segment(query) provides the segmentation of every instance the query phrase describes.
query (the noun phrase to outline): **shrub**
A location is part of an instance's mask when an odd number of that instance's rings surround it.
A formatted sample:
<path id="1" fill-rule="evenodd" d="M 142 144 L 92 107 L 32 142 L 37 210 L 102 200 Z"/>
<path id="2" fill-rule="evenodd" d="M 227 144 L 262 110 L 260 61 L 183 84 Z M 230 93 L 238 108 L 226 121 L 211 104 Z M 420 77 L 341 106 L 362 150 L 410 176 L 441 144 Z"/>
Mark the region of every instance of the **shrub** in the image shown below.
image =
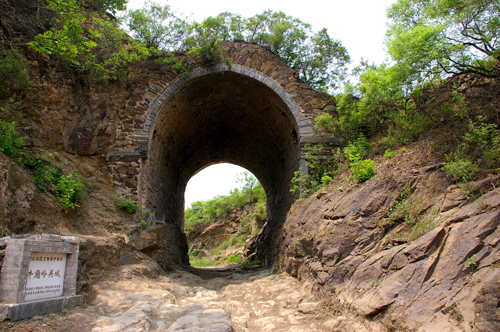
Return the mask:
<path id="1" fill-rule="evenodd" d="M 362 182 L 366 181 L 372 177 L 375 173 L 375 164 L 373 160 L 369 159 L 363 159 L 368 155 L 371 150 L 371 145 L 362 134 L 356 140 L 345 147 L 344 150 L 346 157 L 350 162 L 350 167 L 354 177 L 358 182 Z"/>
<path id="2" fill-rule="evenodd" d="M 131 198 L 125 199 L 122 194 L 118 194 L 116 198 L 116 204 L 118 208 L 122 210 L 126 210 L 128 213 L 133 214 L 137 212 L 140 209 L 141 205 L 140 203 L 136 203 L 130 199 Z"/>
<path id="3" fill-rule="evenodd" d="M 27 61 L 22 58 L 18 52 L 14 50 L 8 51 L 0 51 L 0 98 L 6 98 L 14 92 L 25 91 L 29 86 L 29 77 L 27 69 L 28 65 Z"/>
<path id="4" fill-rule="evenodd" d="M 397 150 L 391 151 L 391 149 L 390 148 L 386 149 L 384 153 L 384 157 L 388 158 L 392 158 L 395 155 L 400 152 L 404 152 L 406 151 L 406 147 L 405 149 L 404 147 Z"/>
<path id="5" fill-rule="evenodd" d="M 447 162 L 445 162 L 443 168 L 444 172 L 453 177 L 456 181 L 461 182 L 468 182 L 473 180 L 476 174 L 479 170 L 479 167 L 473 162 L 467 159 L 464 159 L 460 157 L 459 153 L 455 152 L 446 155 Z"/>
<path id="6" fill-rule="evenodd" d="M 470 155 L 473 155 L 479 158 L 484 157 L 488 166 L 493 167 L 498 165 L 500 161 L 500 132 L 498 129 L 496 124 L 490 124 L 484 123 L 484 119 L 480 116 L 478 124 L 470 122 L 468 126 L 468 131 L 462 138 L 461 149 Z"/>
<path id="7" fill-rule="evenodd" d="M 305 174 L 301 171 L 296 171 L 292 180 L 292 185 L 290 189 L 291 193 L 299 193 L 299 198 L 307 198 L 319 189 L 332 181 L 334 176 L 336 176 L 343 163 L 344 157 L 339 149 L 333 151 L 333 158 L 327 163 L 323 163 L 315 156 L 323 150 L 323 146 L 321 144 L 313 146 L 306 146 L 305 148 L 309 150 L 306 154 L 306 161 L 308 168 L 309 174 Z"/>
<path id="8" fill-rule="evenodd" d="M 253 203 L 257 203 L 258 214 L 265 220 L 265 192 L 262 186 L 257 179 L 247 172 L 240 174 L 237 182 L 243 184 L 241 189 L 236 188 L 230 191 L 230 195 L 221 195 L 205 201 L 199 201 L 192 203 L 190 207 L 185 210 L 184 219 L 184 231 L 188 237 L 194 232 L 200 231 L 216 218 L 221 216 L 235 208 L 243 208 L 246 204 Z"/>
<path id="9" fill-rule="evenodd" d="M 326 113 L 322 113 L 315 118 L 315 123 L 313 128 L 315 133 L 316 133 L 321 130 L 323 130 L 328 133 L 332 133 L 334 132 L 336 123 L 334 119 L 330 114 Z"/>
<path id="10" fill-rule="evenodd" d="M 349 144 L 344 148 L 344 152 L 347 158 L 351 162 L 356 162 L 363 159 L 368 155 L 371 150 L 371 145 L 366 139 L 364 135 L 360 135 L 356 140 Z"/>
<path id="11" fill-rule="evenodd" d="M 351 164 L 351 170 L 355 179 L 359 182 L 363 182 L 366 181 L 372 177 L 375 173 L 375 164 L 373 160 L 369 159 L 365 159 L 365 160 L 355 162 Z"/>
<path id="12" fill-rule="evenodd" d="M 59 179 L 55 188 L 55 195 L 59 202 L 61 207 L 66 211 L 70 208 L 75 209 L 73 208 L 79 207 L 78 202 L 82 197 L 82 194 L 85 187 L 84 181 L 80 174 L 73 172 L 67 175 L 62 175 Z"/>
<path id="13" fill-rule="evenodd" d="M 0 152 L 1 152 L 10 157 L 14 157 L 19 155 L 20 149 L 24 147 L 24 138 L 20 137 L 19 133 L 15 129 L 15 123 L 7 122 L 0 119 Z"/>
<path id="14" fill-rule="evenodd" d="M 141 219 L 136 222 L 138 226 L 139 230 L 147 229 L 150 225 L 150 222 L 142 219 Z"/>

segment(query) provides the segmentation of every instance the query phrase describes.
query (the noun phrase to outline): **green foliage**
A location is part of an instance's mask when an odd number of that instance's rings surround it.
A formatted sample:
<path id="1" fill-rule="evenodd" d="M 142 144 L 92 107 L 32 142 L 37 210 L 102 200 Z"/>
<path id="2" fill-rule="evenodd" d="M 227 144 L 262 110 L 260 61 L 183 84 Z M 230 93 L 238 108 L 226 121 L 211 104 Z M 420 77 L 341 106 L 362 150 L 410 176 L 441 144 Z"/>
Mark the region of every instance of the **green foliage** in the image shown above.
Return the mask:
<path id="1" fill-rule="evenodd" d="M 211 261 L 207 261 L 207 257 L 196 258 L 191 256 L 190 257 L 190 262 L 191 266 L 199 268 L 202 267 L 206 267 L 222 265 L 236 264 L 240 264 L 243 263 L 243 258 L 241 254 L 230 254 L 230 255 Z"/>
<path id="2" fill-rule="evenodd" d="M 316 155 L 320 153 L 324 147 L 320 144 L 313 146 L 306 146 L 306 161 L 309 174 L 305 174 L 301 171 L 296 171 L 291 182 L 292 184 L 290 191 L 295 194 L 298 193 L 300 198 L 307 198 L 323 186 L 329 184 L 336 175 L 344 160 L 342 153 L 338 150 L 333 150 L 333 158 L 327 163 L 322 163 L 320 159 Z"/>
<path id="3" fill-rule="evenodd" d="M 61 207 L 65 211 L 79 207 L 78 202 L 85 198 L 83 193 L 86 186 L 86 182 L 82 176 L 76 172 L 72 172 L 68 174 L 64 174 L 60 167 L 54 167 L 50 161 L 53 154 L 49 154 L 33 156 L 24 150 L 24 140 L 14 128 L 14 124 L 0 120 L 0 151 L 10 157 L 16 160 L 29 170 L 32 174 L 34 182 L 42 192 L 52 192 L 57 199 Z"/>
<path id="4" fill-rule="evenodd" d="M 307 82 L 315 89 L 324 90 L 337 87 L 339 82 L 345 75 L 345 65 L 351 61 L 347 51 L 338 40 L 333 40 L 325 28 L 313 34 L 310 24 L 305 23 L 282 12 L 274 12 L 269 10 L 244 20 L 239 32 L 245 41 L 259 44 L 269 47 L 274 53 L 278 55 L 291 67 L 297 71 L 300 80 Z"/>
<path id="5" fill-rule="evenodd" d="M 476 173 L 479 171 L 479 167 L 472 161 L 463 157 L 457 152 L 453 152 L 445 156 L 447 161 L 445 162 L 443 167 L 443 171 L 452 177 L 459 182 L 467 182 L 472 181 L 475 177 Z"/>
<path id="6" fill-rule="evenodd" d="M 417 239 L 435 227 L 437 215 L 439 214 L 439 208 L 433 207 L 428 215 L 423 217 L 420 217 L 415 223 L 407 234 L 405 239 L 409 242 L 413 241 Z"/>
<path id="7" fill-rule="evenodd" d="M 387 136 L 381 139 L 380 143 L 386 146 L 393 146 L 399 144 L 406 145 L 416 140 L 427 130 L 430 119 L 426 116 L 416 111 L 416 107 L 407 107 L 406 109 L 402 109 L 396 112 L 389 113 L 386 120 L 388 124 L 387 132 Z"/>
<path id="8" fill-rule="evenodd" d="M 128 11 L 123 20 L 134 38 L 143 43 L 149 48 L 159 49 L 173 51 L 181 48 L 184 41 L 184 37 L 187 32 L 189 27 L 187 22 L 183 19 L 178 17 L 168 4 L 163 6 L 151 1 L 146 1 L 141 9 Z"/>
<path id="9" fill-rule="evenodd" d="M 144 230 L 146 229 L 150 226 L 150 222 L 142 219 L 140 219 L 136 222 L 138 226 L 139 231 L 140 230 Z"/>
<path id="10" fill-rule="evenodd" d="M 388 158 L 392 158 L 394 156 L 398 153 L 401 152 L 405 152 L 406 150 L 406 148 L 402 147 L 404 148 L 401 148 L 393 151 L 392 152 L 390 148 L 385 150 L 384 155 L 384 157 Z"/>
<path id="11" fill-rule="evenodd" d="M 122 194 L 118 194 L 115 200 L 117 207 L 122 210 L 126 210 L 128 213 L 133 214 L 137 212 L 141 207 L 141 203 L 136 203 L 129 198 L 125 199 Z"/>
<path id="12" fill-rule="evenodd" d="M 68 211 L 69 208 L 74 209 L 79 206 L 78 203 L 82 198 L 83 191 L 85 187 L 85 183 L 81 175 L 75 172 L 73 172 L 66 175 L 62 175 L 57 182 L 55 189 L 55 195 L 58 200 L 60 205 L 64 209 L 62 210 Z"/>
<path id="13" fill-rule="evenodd" d="M 176 70 L 180 77 L 188 77 L 191 72 L 191 66 L 185 63 L 184 59 L 177 57 L 173 54 L 169 53 L 164 56 L 157 59 L 156 58 L 156 63 L 169 65 L 175 70 Z"/>
<path id="14" fill-rule="evenodd" d="M 92 75 L 92 79 L 99 82 L 105 82 L 115 80 L 125 80 L 129 77 L 133 64 L 145 58 L 149 55 L 148 49 L 140 43 L 130 39 L 125 33 L 118 28 L 118 22 L 109 19 L 101 13 L 89 11 L 86 7 L 84 1 L 74 0 L 47 0 L 47 7 L 53 14 L 48 24 L 51 28 L 44 33 L 37 35 L 30 45 L 36 51 L 50 55 L 55 53 L 60 55 L 71 63 L 74 67 L 83 72 L 90 71 Z M 98 9 L 114 11 L 124 9 L 125 1 L 121 0 L 116 1 L 108 0 L 96 0 L 91 1 Z"/>
<path id="15" fill-rule="evenodd" d="M 470 122 L 468 127 L 468 131 L 462 138 L 461 150 L 468 154 L 480 158 L 484 158 L 489 167 L 496 167 L 500 166 L 500 132 L 496 124 L 487 124 L 482 117 L 480 117 L 478 123 Z"/>
<path id="16" fill-rule="evenodd" d="M 478 264 L 476 261 L 476 254 L 473 254 L 471 257 L 467 258 L 468 267 L 473 271 L 477 268 Z"/>
<path id="17" fill-rule="evenodd" d="M 385 219 L 384 224 L 393 226 L 392 225 L 397 222 L 403 222 L 412 227 L 410 227 L 409 231 L 402 233 L 396 233 L 394 237 L 402 241 L 410 242 L 420 237 L 435 227 L 436 219 L 439 214 L 439 209 L 433 206 L 426 215 L 422 216 L 421 214 L 422 208 L 416 201 L 411 199 L 412 191 L 412 183 L 408 182 L 403 190 L 400 194 L 395 204 L 388 212 L 387 219 Z"/>
<path id="18" fill-rule="evenodd" d="M 241 268 L 243 269 L 247 267 L 258 266 L 262 265 L 261 261 L 250 261 L 246 260 L 248 261 L 243 261 L 241 264 Z"/>
<path id="19" fill-rule="evenodd" d="M 413 80 L 420 81 L 427 81 L 447 75 L 461 73 L 474 73 L 482 76 L 498 78 L 499 71 L 498 62 L 500 58 L 500 3 L 494 0 L 399 0 L 388 10 L 388 17 L 392 20 L 387 33 L 388 39 L 387 43 L 389 52 L 394 60 L 408 68 Z"/>
<path id="20" fill-rule="evenodd" d="M 20 137 L 19 133 L 15 129 L 15 123 L 7 122 L 3 120 L 0 120 L 0 152 L 10 157 L 14 158 L 20 156 L 21 150 L 24 146 L 24 138 Z"/>
<path id="21" fill-rule="evenodd" d="M 362 182 L 366 181 L 372 177 L 375 173 L 375 164 L 373 160 L 369 159 L 363 159 L 368 155 L 371 150 L 371 145 L 362 134 L 355 141 L 347 145 L 344 149 L 344 153 L 347 159 L 350 163 L 350 167 L 354 177 L 358 182 Z"/>
<path id="22" fill-rule="evenodd" d="M 196 59 L 203 65 L 207 67 L 211 67 L 222 61 L 221 60 L 222 50 L 220 43 L 224 41 L 227 36 L 227 27 L 224 23 L 227 16 L 225 12 L 215 17 L 209 17 L 200 23 L 194 22 L 190 27 L 190 36 L 186 39 L 186 44 L 189 48 L 188 54 L 192 55 Z"/>
<path id="23" fill-rule="evenodd" d="M 363 182 L 368 180 L 375 175 L 375 164 L 373 160 L 369 159 L 364 159 L 366 160 L 361 160 L 350 164 L 351 170 L 355 179 L 359 182 Z"/>
<path id="24" fill-rule="evenodd" d="M 213 66 L 223 61 L 221 43 L 225 41 L 244 41 L 265 46 L 283 59 L 288 65 L 296 70 L 300 80 L 310 83 L 312 87 L 323 90 L 338 86 L 341 79 L 346 75 L 346 65 L 350 60 L 347 51 L 340 42 L 331 38 L 325 28 L 317 32 L 313 32 L 311 26 L 281 12 L 266 11 L 249 18 L 244 18 L 239 15 L 226 12 L 221 13 L 214 17 L 209 17 L 201 22 L 194 22 L 190 24 L 184 19 L 178 17 L 171 11 L 169 6 L 161 6 L 148 1 L 144 9 L 130 11 L 125 18 L 125 22 L 136 39 L 145 43 L 148 47 L 166 50 L 187 50 L 189 54 L 206 67 Z"/>
<path id="25" fill-rule="evenodd" d="M 336 123 L 334 119 L 331 114 L 326 113 L 322 113 L 315 118 L 314 131 L 316 133 L 322 130 L 328 133 L 333 133 L 336 127 Z"/>
<path id="26" fill-rule="evenodd" d="M 234 208 L 243 208 L 246 204 L 257 203 L 259 213 L 265 220 L 265 203 L 266 195 L 262 185 L 258 182 L 256 178 L 250 175 L 247 171 L 238 175 L 237 183 L 243 184 L 241 188 L 236 188 L 230 191 L 230 195 L 218 196 L 212 199 L 204 201 L 199 201 L 192 203 L 190 207 L 185 210 L 184 217 L 184 232 L 189 236 L 193 231 L 200 230 L 216 219 Z"/>
<path id="27" fill-rule="evenodd" d="M 371 145 L 362 134 L 356 140 L 349 144 L 344 148 L 344 152 L 348 161 L 352 163 L 357 162 L 367 157 L 371 150 Z"/>
<path id="28" fill-rule="evenodd" d="M 14 92 L 18 92 L 26 90 L 29 86 L 28 63 L 16 50 L 0 51 L 0 98 L 5 98 L 9 96 Z"/>
<path id="29" fill-rule="evenodd" d="M 210 253 L 214 255 L 218 255 L 224 250 L 232 246 L 240 245 L 241 246 L 245 241 L 245 235 L 238 236 L 238 237 L 233 235 L 230 238 L 219 245 L 212 249 Z"/>
<path id="30" fill-rule="evenodd" d="M 81 68 L 90 70 L 92 79 L 97 82 L 120 81 L 125 81 L 132 75 L 134 68 L 132 65 L 150 56 L 150 52 L 147 47 L 143 44 L 130 39 L 127 34 L 118 28 L 117 22 L 103 19 L 96 18 L 92 22 L 94 27 L 99 34 L 95 36 L 96 46 L 92 51 L 92 56 L 85 58 L 86 64 Z"/>

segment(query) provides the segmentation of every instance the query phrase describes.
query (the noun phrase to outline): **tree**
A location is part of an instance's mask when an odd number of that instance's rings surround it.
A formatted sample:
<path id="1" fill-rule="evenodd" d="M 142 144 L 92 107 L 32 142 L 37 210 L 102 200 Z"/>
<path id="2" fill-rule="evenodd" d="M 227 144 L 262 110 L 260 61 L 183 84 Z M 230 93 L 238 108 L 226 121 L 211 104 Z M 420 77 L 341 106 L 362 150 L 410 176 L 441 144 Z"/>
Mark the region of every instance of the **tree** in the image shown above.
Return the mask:
<path id="1" fill-rule="evenodd" d="M 97 12 L 88 9 L 85 2 L 78 0 L 47 0 L 47 8 L 53 12 L 49 22 L 51 28 L 43 34 L 37 35 L 30 45 L 36 51 L 47 54 L 58 54 L 70 62 L 72 66 L 83 72 L 90 71 L 92 79 L 99 81 L 122 80 L 127 79 L 132 69 L 131 65 L 149 55 L 148 50 L 139 43 L 128 37 L 124 32 L 119 29 L 117 21 Z M 126 1 L 122 0 L 94 0 L 89 3 L 96 5 L 102 10 L 114 12 L 123 9 Z"/>
<path id="2" fill-rule="evenodd" d="M 346 65 L 351 61 L 347 51 L 338 40 L 333 40 L 325 28 L 313 34 L 310 24 L 305 23 L 282 12 L 274 12 L 269 10 L 244 20 L 244 28 L 242 33 L 245 41 L 260 44 L 267 47 L 282 58 L 288 65 L 297 71 L 300 80 L 307 82 L 314 88 L 326 91 L 330 88 L 337 88 L 340 80 L 344 78 L 346 71 Z"/>
<path id="3" fill-rule="evenodd" d="M 499 78 L 500 72 L 500 3 L 496 0 L 400 0 L 388 10 L 388 17 L 392 20 L 387 33 L 387 42 L 389 53 L 396 62 L 408 66 L 411 70 L 413 79 L 422 82 L 457 74 L 469 73 L 491 78 Z"/>
<path id="4" fill-rule="evenodd" d="M 142 9 L 129 11 L 124 17 L 124 21 L 134 38 L 143 43 L 149 48 L 162 49 L 171 51 L 180 48 L 184 43 L 186 34 L 189 27 L 186 21 L 176 16 L 175 12 L 172 11 L 169 5 L 162 6 L 156 3 L 150 1 L 146 1 Z"/>
<path id="5" fill-rule="evenodd" d="M 242 184 L 242 187 L 241 192 L 244 194 L 248 195 L 248 199 L 247 202 L 252 202 L 253 192 L 255 188 L 259 185 L 261 184 L 259 182 L 251 173 L 247 172 L 242 172 L 237 175 L 238 177 L 236 181 L 238 184 Z"/>

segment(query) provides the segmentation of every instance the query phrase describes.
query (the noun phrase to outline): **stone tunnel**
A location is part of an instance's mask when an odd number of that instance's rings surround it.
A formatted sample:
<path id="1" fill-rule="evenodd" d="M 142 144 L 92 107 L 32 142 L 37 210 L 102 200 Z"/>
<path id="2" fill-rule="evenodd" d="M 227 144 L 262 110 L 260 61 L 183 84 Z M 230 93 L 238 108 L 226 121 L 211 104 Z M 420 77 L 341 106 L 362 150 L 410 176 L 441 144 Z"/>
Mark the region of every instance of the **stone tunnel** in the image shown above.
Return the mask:
<path id="1" fill-rule="evenodd" d="M 181 264 L 188 263 L 186 238 L 183 232 L 184 212 L 184 194 L 186 186 L 191 177 L 206 167 L 222 162 L 235 164 L 246 168 L 258 178 L 266 191 L 268 222 L 258 239 L 257 252 L 259 259 L 271 263 L 274 257 L 279 228 L 284 221 L 294 198 L 289 189 L 295 171 L 305 166 L 301 148 L 305 143 L 313 143 L 321 138 L 314 139 L 310 117 L 333 105 L 328 97 L 313 90 L 297 81 L 293 71 L 278 58 L 262 48 L 257 46 L 257 51 L 264 52 L 267 57 L 251 57 L 256 53 L 232 54 L 234 65 L 220 64 L 210 68 L 198 68 L 187 77 L 178 77 L 166 83 L 150 82 L 148 91 L 144 96 L 142 105 L 146 104 L 141 129 L 127 133 L 128 151 L 110 151 L 108 159 L 112 170 L 124 160 L 135 163 L 137 170 L 132 180 L 138 182 L 136 194 L 142 201 L 144 206 L 154 212 L 157 218 L 165 220 L 167 226 L 160 235 L 163 239 L 163 247 L 152 254 L 162 266 L 170 261 Z M 123 123 L 133 123 L 129 120 Z"/>

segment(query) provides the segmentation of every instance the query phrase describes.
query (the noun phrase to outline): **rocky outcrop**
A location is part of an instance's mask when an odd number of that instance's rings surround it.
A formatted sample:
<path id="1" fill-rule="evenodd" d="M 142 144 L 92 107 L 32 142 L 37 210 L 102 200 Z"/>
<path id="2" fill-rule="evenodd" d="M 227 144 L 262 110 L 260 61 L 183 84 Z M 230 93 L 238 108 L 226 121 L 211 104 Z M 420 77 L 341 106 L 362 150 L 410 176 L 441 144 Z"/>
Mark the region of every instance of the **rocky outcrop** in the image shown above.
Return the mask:
<path id="1" fill-rule="evenodd" d="M 468 200 L 462 189 L 449 183 L 444 173 L 439 171 L 439 165 L 414 170 L 404 176 L 381 179 L 376 178 L 361 186 L 357 185 L 328 192 L 320 192 L 305 200 L 295 203 L 284 226 L 281 242 L 281 268 L 302 280 L 313 280 L 318 290 L 332 299 L 332 306 L 342 312 L 350 311 L 397 330 L 440 331 L 465 330 L 500 331 L 498 300 L 499 293 L 500 231 L 500 192 L 497 188 L 498 176 L 471 184 L 480 197 Z M 401 199 L 400 194 L 408 184 L 413 192 L 407 200 L 421 216 L 419 226 L 396 220 L 392 226 L 387 217 Z M 427 233 L 417 238 L 418 228 L 430 228 Z"/>

